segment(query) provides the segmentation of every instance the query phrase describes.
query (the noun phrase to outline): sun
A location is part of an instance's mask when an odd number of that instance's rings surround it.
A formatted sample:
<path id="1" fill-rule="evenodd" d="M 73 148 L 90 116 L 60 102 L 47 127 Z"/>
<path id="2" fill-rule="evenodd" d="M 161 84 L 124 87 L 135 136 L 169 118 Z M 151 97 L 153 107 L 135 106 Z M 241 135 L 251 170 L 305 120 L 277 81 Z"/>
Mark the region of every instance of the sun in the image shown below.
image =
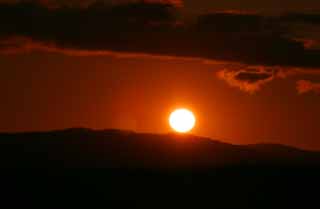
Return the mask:
<path id="1" fill-rule="evenodd" d="M 179 109 L 177 109 L 171 113 L 169 119 L 169 123 L 172 129 L 177 132 L 180 133 L 186 133 L 190 131 L 194 128 L 196 121 L 196 119 L 194 115 L 190 110 L 183 108 Z"/>

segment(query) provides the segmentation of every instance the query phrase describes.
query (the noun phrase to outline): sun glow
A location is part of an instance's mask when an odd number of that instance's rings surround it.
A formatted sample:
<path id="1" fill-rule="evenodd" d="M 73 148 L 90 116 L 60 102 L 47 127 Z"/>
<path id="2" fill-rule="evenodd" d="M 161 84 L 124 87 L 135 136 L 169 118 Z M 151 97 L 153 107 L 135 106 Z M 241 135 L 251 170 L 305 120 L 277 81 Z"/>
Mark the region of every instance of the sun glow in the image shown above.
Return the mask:
<path id="1" fill-rule="evenodd" d="M 190 131 L 194 128 L 196 121 L 196 119 L 194 115 L 190 110 L 182 108 L 183 109 L 178 109 L 174 111 L 170 114 L 169 121 L 169 123 L 172 129 L 177 132 L 180 133 L 186 133 Z"/>

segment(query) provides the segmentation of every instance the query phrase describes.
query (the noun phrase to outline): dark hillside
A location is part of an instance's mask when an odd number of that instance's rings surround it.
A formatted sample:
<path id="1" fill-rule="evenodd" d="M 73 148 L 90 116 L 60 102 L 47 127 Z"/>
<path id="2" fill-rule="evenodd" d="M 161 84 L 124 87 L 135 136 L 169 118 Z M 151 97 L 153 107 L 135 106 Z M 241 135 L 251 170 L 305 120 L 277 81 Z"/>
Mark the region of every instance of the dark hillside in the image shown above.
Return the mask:
<path id="1" fill-rule="evenodd" d="M 104 208 L 108 209 L 181 208 L 239 208 L 262 209 L 278 208 L 282 209 L 303 208 L 320 208 L 317 191 L 320 187 L 320 154 L 316 152 L 309 152 L 281 145 L 264 144 L 243 146 L 226 144 L 221 142 L 195 136 L 142 134 L 114 130 L 96 131 L 85 129 L 68 129 L 70 130 L 36 133 L 0 134 L 0 159 L 2 170 L 0 174 L 1 191 L 2 195 L 0 204 L 2 208 L 70 209 L 77 208 L 99 209 Z"/>

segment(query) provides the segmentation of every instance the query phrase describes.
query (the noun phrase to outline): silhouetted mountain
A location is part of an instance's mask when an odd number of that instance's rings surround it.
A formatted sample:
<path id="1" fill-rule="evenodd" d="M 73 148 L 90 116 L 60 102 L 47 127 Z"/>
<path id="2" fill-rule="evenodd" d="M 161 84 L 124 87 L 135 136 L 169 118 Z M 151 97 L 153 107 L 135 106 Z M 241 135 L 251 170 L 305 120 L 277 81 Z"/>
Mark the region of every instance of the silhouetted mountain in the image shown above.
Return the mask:
<path id="1" fill-rule="evenodd" d="M 234 145 L 195 136 L 170 134 L 163 135 L 151 134 L 141 134 L 128 131 L 110 130 L 96 131 L 82 128 L 47 132 L 29 133 L 0 134 L 0 163 L 2 170 L 0 174 L 0 181 L 2 197 L 0 203 L 1 208 L 39 208 L 43 209 L 104 208 L 112 209 L 177 208 L 250 208 L 254 209 L 273 208 L 320 208 L 317 191 L 320 187 L 320 153 L 300 150 L 289 146 L 270 144 L 246 145 Z"/>
<path id="2" fill-rule="evenodd" d="M 312 152 L 308 152 L 281 145 L 270 145 L 266 144 L 242 146 L 228 144 L 206 138 L 202 138 L 189 135 L 181 135 L 169 134 L 165 135 L 147 134 L 140 134 L 128 131 L 112 130 L 95 131 L 90 129 L 78 128 L 48 132 L 11 134 L 1 134 L 0 149 L 1 165 L 11 167 L 73 167 L 128 168 L 152 168 L 156 169 L 163 168 L 179 169 L 184 168 L 208 168 L 218 166 L 234 166 L 263 165 L 267 164 L 274 165 L 303 165 L 320 163 L 320 153 Z"/>

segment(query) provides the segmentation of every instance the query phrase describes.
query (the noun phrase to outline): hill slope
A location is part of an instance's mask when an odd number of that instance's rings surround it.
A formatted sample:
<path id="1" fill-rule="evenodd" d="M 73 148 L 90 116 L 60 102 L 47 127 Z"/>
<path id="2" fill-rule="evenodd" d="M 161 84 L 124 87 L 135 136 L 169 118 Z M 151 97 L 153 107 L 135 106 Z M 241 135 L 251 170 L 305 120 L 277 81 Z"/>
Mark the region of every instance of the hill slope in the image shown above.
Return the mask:
<path id="1" fill-rule="evenodd" d="M 228 144 L 206 138 L 187 135 L 181 135 L 169 134 L 165 135 L 147 134 L 141 134 L 115 130 L 95 131 L 88 129 L 69 129 L 65 130 L 39 133 L 0 134 L 0 161 L 3 167 L 81 167 L 85 168 L 89 167 L 112 168 L 169 168 L 173 169 L 188 168 L 207 168 L 219 166 L 236 166 L 283 165 L 320 165 L 320 153 L 303 151 L 298 149 L 280 145 L 270 145 L 266 144 L 242 146 Z"/>
<path id="2" fill-rule="evenodd" d="M 258 145 L 237 146 L 194 136 L 142 134 L 114 130 L 96 131 L 85 129 L 71 129 L 59 131 L 36 133 L 0 134 L 0 161 L 1 169 L 0 176 L 1 208 L 64 209 L 82 208 L 89 209 L 164 209 L 168 208 L 221 209 L 263 209 L 278 208 L 282 209 L 303 208 L 320 208 L 317 191 L 320 187 L 320 162 L 319 153 L 305 151 L 281 145 L 262 144 Z"/>

